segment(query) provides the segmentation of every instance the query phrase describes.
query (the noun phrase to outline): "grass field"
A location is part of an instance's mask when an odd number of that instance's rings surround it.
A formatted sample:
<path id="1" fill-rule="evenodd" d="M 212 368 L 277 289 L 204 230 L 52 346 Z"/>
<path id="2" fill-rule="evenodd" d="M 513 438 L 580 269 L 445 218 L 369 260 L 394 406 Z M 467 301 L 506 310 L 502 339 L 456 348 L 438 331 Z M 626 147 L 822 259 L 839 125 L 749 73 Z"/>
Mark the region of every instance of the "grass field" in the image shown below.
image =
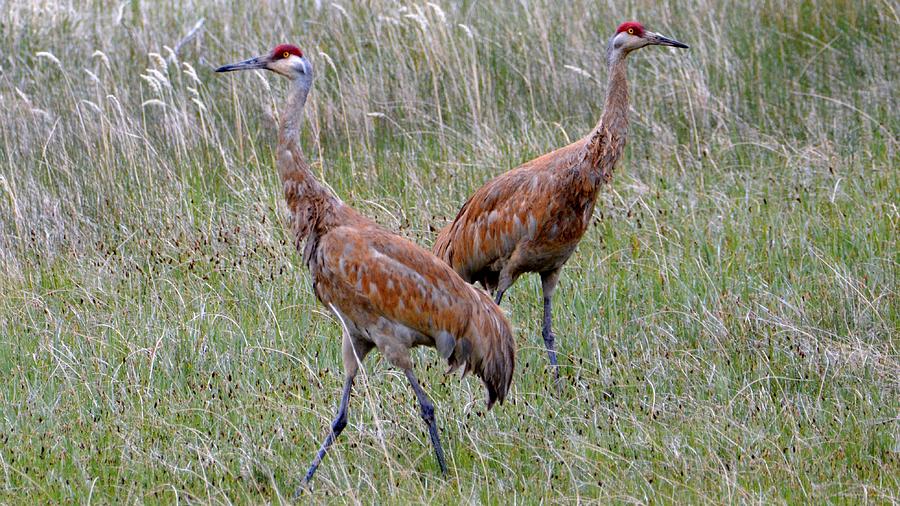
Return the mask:
<path id="1" fill-rule="evenodd" d="M 0 503 L 276 503 L 287 502 L 332 419 L 342 382 L 339 323 L 315 301 L 306 272 L 285 233 L 284 210 L 271 150 L 285 82 L 270 75 L 216 75 L 213 66 L 260 54 L 281 41 L 301 44 L 318 70 L 302 141 L 316 172 L 340 197 L 382 224 L 426 246 L 472 191 L 489 178 L 586 133 L 602 114 L 605 44 L 618 22 L 633 18 L 691 45 L 690 51 L 647 48 L 630 60 L 632 107 L 629 146 L 611 185 L 602 190 L 592 226 L 561 277 L 555 322 L 565 385 L 561 399 L 554 395 L 539 334 L 539 284 L 535 276 L 520 280 L 504 303 L 520 344 L 510 402 L 486 413 L 483 388 L 475 378 L 446 377 L 434 350 L 416 351 L 419 377 L 434 401 L 451 472 L 441 478 L 406 379 L 373 353 L 351 401 L 350 424 L 321 467 L 307 500 L 362 503 L 822 503 L 900 503 L 900 318 L 898 232 L 900 228 L 900 8 L 892 0 L 596 1 L 323 2 L 107 1 L 0 1 L 0 312 Z M 174 57 L 169 52 L 201 17 L 206 24 Z"/>

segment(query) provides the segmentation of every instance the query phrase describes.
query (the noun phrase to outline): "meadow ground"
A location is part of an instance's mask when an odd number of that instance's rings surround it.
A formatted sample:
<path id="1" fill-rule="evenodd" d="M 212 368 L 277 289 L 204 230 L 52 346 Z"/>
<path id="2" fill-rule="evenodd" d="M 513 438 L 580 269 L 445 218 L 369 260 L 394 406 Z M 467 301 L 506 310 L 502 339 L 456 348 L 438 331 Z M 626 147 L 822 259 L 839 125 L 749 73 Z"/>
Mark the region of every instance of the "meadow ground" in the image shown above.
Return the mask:
<path id="1" fill-rule="evenodd" d="M 374 354 L 351 402 L 350 424 L 316 475 L 311 500 L 365 503 L 568 503 L 572 502 L 893 503 L 900 501 L 900 382 L 898 268 L 900 8 L 891 0 L 632 1 L 354 2 L 77 1 L 0 1 L 0 503 L 281 502 L 293 491 L 332 418 L 341 384 L 338 322 L 315 301 L 306 273 L 284 232 L 282 199 L 273 165 L 274 115 L 285 90 L 282 80 L 262 75 L 216 76 L 213 66 L 253 56 L 283 41 L 304 46 L 318 72 L 302 142 L 318 175 L 346 201 L 383 224 L 426 246 L 472 191 L 488 178 L 586 133 L 602 113 L 605 43 L 619 21 L 633 18 L 693 46 L 687 52 L 649 47 L 630 60 L 632 107 L 629 146 L 611 185 L 602 190 L 593 225 L 562 275 L 555 317 L 565 386 L 559 399 L 550 386 L 539 334 L 539 284 L 533 276 L 518 282 L 504 302 L 519 342 L 518 366 L 509 402 L 487 413 L 478 380 L 442 376 L 444 366 L 430 349 L 416 352 L 420 378 L 435 402 L 451 472 L 441 478 L 406 380 Z M 204 29 L 173 57 L 169 51 L 201 17 Z"/>

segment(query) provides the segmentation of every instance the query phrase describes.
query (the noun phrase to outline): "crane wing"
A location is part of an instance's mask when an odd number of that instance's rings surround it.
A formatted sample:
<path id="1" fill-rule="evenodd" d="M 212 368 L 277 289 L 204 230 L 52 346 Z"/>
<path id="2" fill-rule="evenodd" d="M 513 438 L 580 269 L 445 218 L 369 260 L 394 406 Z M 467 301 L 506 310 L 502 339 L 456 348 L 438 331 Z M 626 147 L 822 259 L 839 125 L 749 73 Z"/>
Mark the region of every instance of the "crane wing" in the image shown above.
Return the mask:
<path id="1" fill-rule="evenodd" d="M 554 218 L 567 203 L 564 195 L 559 194 L 567 189 L 567 172 L 583 151 L 584 142 L 577 142 L 542 156 L 495 178 L 477 190 L 461 209 L 453 222 L 441 231 L 433 249 L 436 255 L 448 263 L 468 281 L 475 281 L 475 275 L 485 270 L 500 271 L 494 264 L 505 262 L 520 244 L 543 232 L 553 232 L 543 227 L 553 228 Z"/>
<path id="2" fill-rule="evenodd" d="M 455 337 L 464 336 L 472 310 L 472 289 L 444 263 L 425 250 L 409 241 L 378 228 L 337 227 L 321 238 L 316 253 L 316 268 L 321 270 L 321 275 L 317 277 L 317 292 L 324 302 L 348 308 L 364 307 L 366 315 L 377 314 L 435 339 L 445 332 Z"/>

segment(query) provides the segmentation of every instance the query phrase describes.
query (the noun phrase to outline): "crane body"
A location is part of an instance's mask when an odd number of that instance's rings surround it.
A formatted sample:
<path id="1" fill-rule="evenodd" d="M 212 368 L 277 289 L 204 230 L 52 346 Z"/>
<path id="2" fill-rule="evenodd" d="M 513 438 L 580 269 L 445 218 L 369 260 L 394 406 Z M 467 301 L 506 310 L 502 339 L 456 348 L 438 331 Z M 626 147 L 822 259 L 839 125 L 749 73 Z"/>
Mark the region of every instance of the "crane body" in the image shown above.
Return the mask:
<path id="1" fill-rule="evenodd" d="M 402 370 L 416 395 L 441 470 L 446 474 L 446 463 L 440 442 L 433 404 L 415 377 L 409 350 L 416 346 L 433 346 L 453 370 L 461 367 L 481 378 L 487 389 L 489 409 L 496 401 L 503 402 L 510 386 L 514 367 L 515 344 L 509 323 L 500 309 L 486 293 L 468 284 L 447 265 L 428 251 L 378 225 L 338 199 L 312 175 L 299 144 L 299 133 L 304 106 L 314 78 L 311 65 L 296 46 L 280 45 L 267 55 L 220 67 L 217 72 L 254 69 L 270 70 L 291 79 L 292 88 L 283 110 L 279 128 L 276 163 L 290 215 L 290 227 L 295 246 L 303 255 L 317 298 L 337 316 L 343 327 L 342 356 L 345 378 L 337 413 L 328 433 L 304 478 L 304 484 L 310 481 L 329 448 L 347 424 L 350 395 L 354 380 L 365 357 L 376 347 L 392 365 Z"/>
<path id="2" fill-rule="evenodd" d="M 559 375 L 552 321 L 552 299 L 562 267 L 569 259 L 590 224 L 600 186 L 611 179 L 613 170 L 624 150 L 627 130 L 628 88 L 626 73 L 626 57 L 632 51 L 648 45 L 661 45 L 687 48 L 684 44 L 646 30 L 639 23 L 627 22 L 618 28 L 607 49 L 609 80 L 603 113 L 596 127 L 582 139 L 530 161 L 493 179 L 477 190 L 462 207 L 453 221 L 439 233 L 432 251 L 469 282 L 477 282 L 494 293 L 496 303 L 500 304 L 504 294 L 522 274 L 534 272 L 541 276 L 543 299 L 542 335 L 557 386 Z"/>

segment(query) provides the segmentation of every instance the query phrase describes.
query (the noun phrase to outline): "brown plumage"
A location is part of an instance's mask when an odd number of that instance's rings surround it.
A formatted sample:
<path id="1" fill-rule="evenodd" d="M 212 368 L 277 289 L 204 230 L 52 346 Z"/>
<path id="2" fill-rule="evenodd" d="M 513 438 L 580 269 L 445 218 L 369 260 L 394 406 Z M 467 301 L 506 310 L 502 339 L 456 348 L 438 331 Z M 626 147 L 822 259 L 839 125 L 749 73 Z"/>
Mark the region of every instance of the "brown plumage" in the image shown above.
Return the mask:
<path id="1" fill-rule="evenodd" d="M 515 346 L 510 326 L 502 312 L 486 293 L 468 284 L 447 265 L 428 251 L 384 229 L 343 203 L 314 178 L 300 149 L 298 137 L 304 104 L 312 84 L 312 67 L 297 47 L 284 45 L 278 47 L 269 55 L 222 67 L 216 71 L 267 69 L 291 78 L 293 88 L 282 115 L 277 150 L 277 166 L 290 214 L 290 227 L 295 243 L 309 269 L 317 298 L 337 316 L 344 328 L 342 355 L 345 371 L 345 382 L 337 415 L 325 440 L 306 474 L 304 483 L 311 479 L 327 450 L 346 425 L 350 391 L 360 364 L 373 348 L 378 348 L 391 364 L 403 370 L 417 396 L 440 467 L 447 472 L 434 415 L 434 407 L 414 376 L 408 349 L 421 345 L 435 347 L 453 370 L 461 367 L 482 379 L 487 389 L 487 408 L 506 397 L 513 375 Z"/>
<path id="2" fill-rule="evenodd" d="M 453 222 L 441 231 L 433 248 L 434 253 L 445 261 L 467 281 L 478 282 L 495 293 L 499 305 L 506 290 L 524 273 L 535 272 L 541 275 L 544 307 L 542 334 L 557 384 L 559 376 L 553 333 L 551 329 L 551 302 L 561 268 L 571 256 L 590 223 L 600 186 L 610 180 L 613 170 L 623 151 L 626 139 L 628 102 L 625 59 L 630 52 L 648 45 L 688 46 L 646 30 L 637 22 L 622 24 L 608 44 L 609 82 L 604 112 L 597 126 L 585 137 L 569 145 L 537 158 L 493 179 L 476 191 L 462 207 Z"/>

